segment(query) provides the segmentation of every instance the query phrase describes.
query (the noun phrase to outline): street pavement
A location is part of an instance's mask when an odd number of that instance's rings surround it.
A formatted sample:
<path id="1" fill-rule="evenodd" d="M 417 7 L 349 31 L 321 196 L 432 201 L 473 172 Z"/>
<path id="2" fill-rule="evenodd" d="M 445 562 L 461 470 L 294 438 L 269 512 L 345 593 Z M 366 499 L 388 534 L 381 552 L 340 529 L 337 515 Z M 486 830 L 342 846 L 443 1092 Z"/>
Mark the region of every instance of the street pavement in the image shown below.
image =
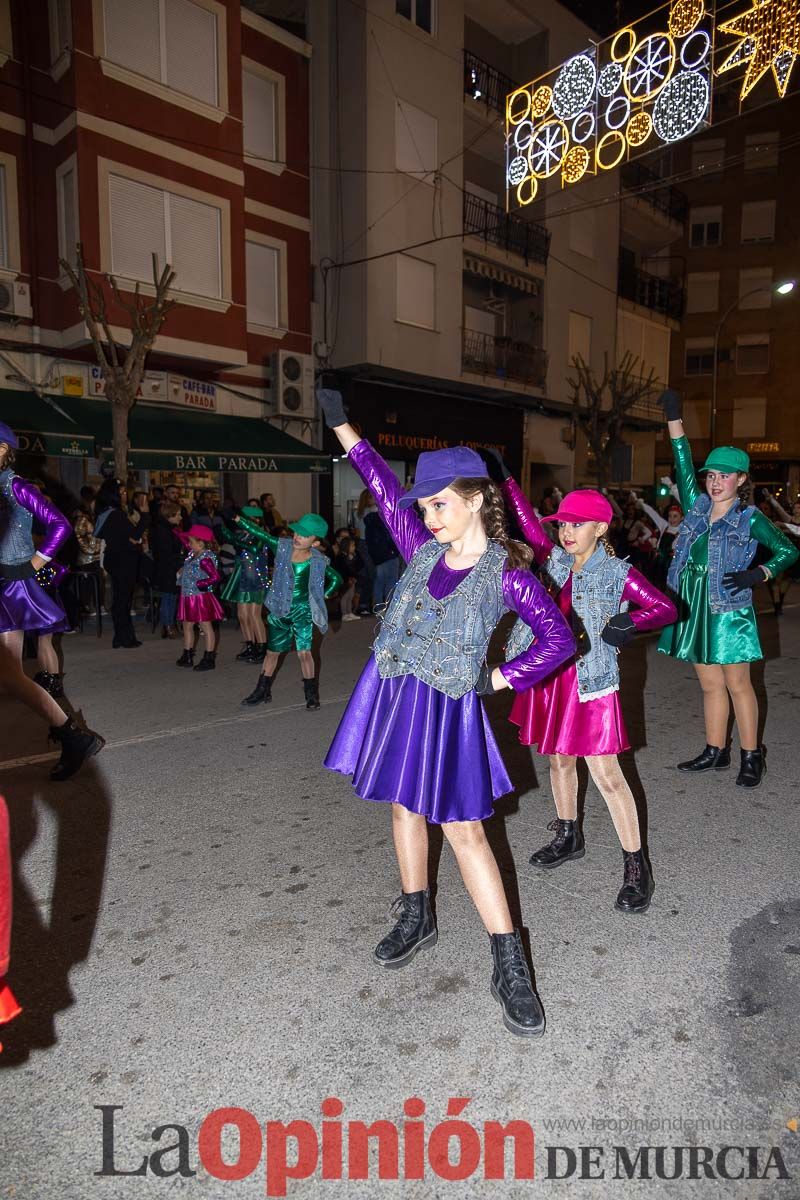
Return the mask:
<path id="1" fill-rule="evenodd" d="M 635 918 L 613 910 L 623 860 L 609 815 L 591 783 L 585 797 L 586 858 L 545 874 L 527 865 L 554 814 L 545 760 L 517 744 L 508 693 L 488 704 L 517 791 L 500 803 L 488 829 L 529 942 L 548 1021 L 545 1038 L 527 1043 L 506 1033 L 489 990 L 489 945 L 442 837 L 432 830 L 440 942 L 401 972 L 380 971 L 370 959 L 399 891 L 387 807 L 355 798 L 348 781 L 320 765 L 374 634 L 372 620 L 334 627 L 322 646 L 321 711 L 306 713 L 296 660 L 284 662 L 270 707 L 240 708 L 257 670 L 233 661 L 240 642 L 227 625 L 214 674 L 176 670 L 180 645 L 145 633 L 139 651 L 111 650 L 110 631 L 65 637 L 67 695 L 109 742 L 91 766 L 66 785 L 48 785 L 45 731 L 28 711 L 0 699 L 0 790 L 9 801 L 16 866 L 12 982 L 26 1013 L 1 1031 L 2 1197 L 55 1200 L 184 1195 L 223 1200 L 282 1194 L 282 1164 L 288 1164 L 287 1194 L 299 1197 L 613 1197 L 800 1197 L 797 1001 L 800 960 L 797 793 L 800 606 L 790 604 L 783 619 L 759 619 L 767 661 L 756 673 L 765 708 L 768 774 L 754 793 L 734 787 L 735 771 L 696 778 L 676 773 L 675 762 L 702 749 L 701 696 L 691 668 L 657 655 L 652 636 L 623 652 L 623 704 L 635 748 L 624 764 L 638 797 L 646 796 L 648 840 L 657 885 L 650 912 Z M 365 1157 L 353 1123 L 383 1120 L 399 1129 L 400 1165 L 393 1166 L 390 1141 L 381 1181 L 375 1147 Z M 517 1122 L 519 1161 L 487 1153 L 493 1122 Z M 208 1120 L 218 1108 L 238 1108 L 241 1134 Z M 535 1134 L 535 1180 L 524 1179 L 529 1163 L 526 1124 Z M 337 1176 L 337 1133 L 344 1137 L 344 1179 Z M 429 1144 L 425 1162 L 415 1151 L 421 1128 Z"/>

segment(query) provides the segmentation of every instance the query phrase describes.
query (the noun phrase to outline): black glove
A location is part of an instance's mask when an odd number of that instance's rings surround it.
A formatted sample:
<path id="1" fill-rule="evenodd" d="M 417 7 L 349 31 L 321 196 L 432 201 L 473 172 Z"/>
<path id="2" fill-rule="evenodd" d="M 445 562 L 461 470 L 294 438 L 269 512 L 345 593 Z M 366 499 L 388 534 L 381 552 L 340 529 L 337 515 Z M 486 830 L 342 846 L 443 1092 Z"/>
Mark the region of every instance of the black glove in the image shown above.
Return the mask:
<path id="1" fill-rule="evenodd" d="M 495 476 L 496 474 L 501 482 L 511 478 L 511 473 L 508 469 L 500 452 L 494 448 L 490 447 L 482 447 L 482 453 L 487 465 L 491 477 L 496 483 Z"/>
<path id="2" fill-rule="evenodd" d="M 492 675 L 493 669 L 488 664 L 484 663 L 480 670 L 478 680 L 475 687 L 475 692 L 481 696 L 495 694 L 495 689 L 492 682 Z"/>
<path id="3" fill-rule="evenodd" d="M 601 637 L 607 644 L 617 647 L 622 647 L 632 640 L 637 629 L 628 612 L 620 612 L 611 617 L 602 631 Z"/>
<path id="4" fill-rule="evenodd" d="M 660 396 L 658 401 L 664 412 L 667 421 L 676 421 L 682 419 L 682 402 L 680 394 L 676 390 L 667 388 Z"/>
<path id="5" fill-rule="evenodd" d="M 759 566 L 745 570 L 726 573 L 723 577 L 723 585 L 734 591 L 738 591 L 751 588 L 757 584 L 765 582 L 765 574 Z"/>
<path id="6" fill-rule="evenodd" d="M 346 424 L 348 420 L 344 407 L 342 395 L 339 391 L 326 388 L 318 388 L 316 393 L 327 427 L 332 428 Z"/>

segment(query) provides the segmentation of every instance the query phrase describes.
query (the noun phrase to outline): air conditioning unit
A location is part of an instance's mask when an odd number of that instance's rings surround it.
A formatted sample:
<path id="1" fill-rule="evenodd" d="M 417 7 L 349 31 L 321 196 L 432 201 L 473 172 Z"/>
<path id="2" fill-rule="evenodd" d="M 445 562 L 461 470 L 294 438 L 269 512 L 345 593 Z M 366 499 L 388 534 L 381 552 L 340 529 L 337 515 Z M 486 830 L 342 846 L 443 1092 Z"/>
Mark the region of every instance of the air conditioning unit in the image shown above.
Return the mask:
<path id="1" fill-rule="evenodd" d="M 31 317 L 30 289 L 28 284 L 17 282 L 13 283 L 3 282 L 0 285 L 0 319 L 16 317 Z"/>
<path id="2" fill-rule="evenodd" d="M 314 416 L 314 369 L 312 356 L 291 351 L 280 350 L 272 356 L 272 395 L 275 416 L 305 420 L 311 420 Z"/>

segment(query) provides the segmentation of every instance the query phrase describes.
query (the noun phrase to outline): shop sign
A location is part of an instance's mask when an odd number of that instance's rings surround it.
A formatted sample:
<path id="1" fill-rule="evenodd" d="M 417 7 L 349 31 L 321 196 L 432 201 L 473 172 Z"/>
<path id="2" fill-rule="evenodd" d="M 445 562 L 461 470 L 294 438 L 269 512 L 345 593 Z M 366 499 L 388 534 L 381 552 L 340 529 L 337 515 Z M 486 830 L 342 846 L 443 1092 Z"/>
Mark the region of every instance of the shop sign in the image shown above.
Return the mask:
<path id="1" fill-rule="evenodd" d="M 437 436 L 430 437 L 383 432 L 379 432 L 377 436 L 378 448 L 387 450 L 398 449 L 410 450 L 419 453 L 425 451 L 433 451 L 459 445 L 465 445 L 476 450 L 491 448 L 497 449 L 505 458 L 509 452 L 506 444 L 495 440 L 443 439 Z"/>
<path id="2" fill-rule="evenodd" d="M 167 375 L 162 372 L 145 372 L 135 397 L 140 400 L 157 399 L 167 399 Z M 89 397 L 105 396 L 106 388 L 105 380 L 102 369 L 98 366 L 90 366 Z"/>
<path id="3" fill-rule="evenodd" d="M 163 470 L 195 472 L 268 472 L 324 474 L 330 471 L 330 462 L 326 457 L 259 454 L 221 454 L 212 452 L 180 453 L 131 449 L 129 463 L 131 467 Z"/>
<path id="4" fill-rule="evenodd" d="M 73 436 L 66 433 L 62 434 L 46 433 L 16 429 L 19 442 L 19 453 L 24 454 L 37 454 L 49 457 L 88 458 L 94 454 L 94 439 L 85 435 Z"/>
<path id="5" fill-rule="evenodd" d="M 760 442 L 750 442 L 746 444 L 746 449 L 748 454 L 780 454 L 780 443 L 776 441 L 764 441 Z"/>
<path id="6" fill-rule="evenodd" d="M 171 402 L 206 411 L 215 411 L 217 407 L 217 390 L 214 384 L 173 375 L 170 374 L 168 384 L 168 397 Z"/>
<path id="7" fill-rule="evenodd" d="M 84 393 L 84 378 L 82 374 L 65 374 L 61 376 L 62 390 L 63 394 L 78 397 L 82 397 Z"/>

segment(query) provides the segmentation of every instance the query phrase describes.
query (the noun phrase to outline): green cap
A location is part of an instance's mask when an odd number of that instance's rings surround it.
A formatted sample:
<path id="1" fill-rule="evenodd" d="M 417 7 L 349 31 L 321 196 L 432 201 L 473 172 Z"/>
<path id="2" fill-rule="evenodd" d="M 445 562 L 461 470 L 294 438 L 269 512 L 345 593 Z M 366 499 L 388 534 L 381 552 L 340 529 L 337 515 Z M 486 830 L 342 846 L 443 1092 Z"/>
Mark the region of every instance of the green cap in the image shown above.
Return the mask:
<path id="1" fill-rule="evenodd" d="M 712 450 L 701 469 L 702 471 L 713 470 L 728 473 L 748 473 L 750 469 L 750 460 L 748 454 L 740 448 L 729 446 L 720 446 Z"/>
<path id="2" fill-rule="evenodd" d="M 263 511 L 260 507 L 252 505 L 247 505 L 242 507 L 241 511 L 243 515 L 252 518 L 258 518 L 263 519 Z"/>
<path id="3" fill-rule="evenodd" d="M 324 538 L 328 532 L 328 524 L 323 517 L 316 513 L 306 513 L 297 521 L 289 523 L 289 529 L 301 536 L 320 538 Z"/>

